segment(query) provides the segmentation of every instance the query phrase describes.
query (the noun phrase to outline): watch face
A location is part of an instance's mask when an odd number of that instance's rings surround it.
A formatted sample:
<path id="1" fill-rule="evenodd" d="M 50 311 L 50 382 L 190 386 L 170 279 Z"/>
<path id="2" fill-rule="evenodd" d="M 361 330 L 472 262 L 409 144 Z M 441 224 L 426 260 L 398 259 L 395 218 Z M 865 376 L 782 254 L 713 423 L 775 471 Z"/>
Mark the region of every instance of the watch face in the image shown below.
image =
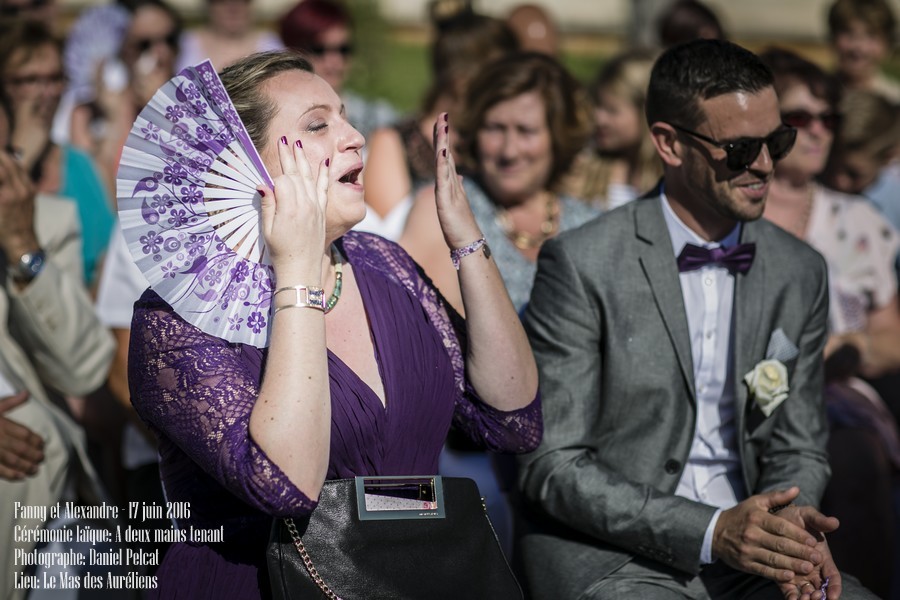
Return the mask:
<path id="1" fill-rule="evenodd" d="M 41 249 L 33 253 L 27 253 L 22 256 L 16 266 L 14 274 L 14 278 L 21 281 L 30 281 L 36 277 L 42 269 L 45 261 L 45 254 Z"/>

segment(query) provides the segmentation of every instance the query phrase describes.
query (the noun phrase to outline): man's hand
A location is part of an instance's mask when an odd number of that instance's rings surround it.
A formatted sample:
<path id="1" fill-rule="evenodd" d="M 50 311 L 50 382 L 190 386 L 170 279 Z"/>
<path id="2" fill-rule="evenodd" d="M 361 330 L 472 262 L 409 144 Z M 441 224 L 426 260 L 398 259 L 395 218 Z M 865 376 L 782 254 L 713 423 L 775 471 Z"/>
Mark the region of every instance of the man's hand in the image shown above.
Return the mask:
<path id="1" fill-rule="evenodd" d="M 799 488 L 793 487 L 785 491 L 774 491 L 750 497 L 731 509 L 722 512 L 716 525 L 712 543 L 713 556 L 720 559 L 733 568 L 767 578 L 780 584 L 789 584 L 798 576 L 807 581 L 810 575 L 825 558 L 817 546 L 818 540 L 799 523 L 768 512 L 772 509 L 789 504 L 799 495 Z"/>
<path id="2" fill-rule="evenodd" d="M 21 99 L 15 103 L 14 116 L 15 129 L 12 133 L 12 146 L 19 151 L 22 165 L 26 171 L 30 171 L 42 158 L 51 142 L 50 134 L 55 107 L 49 104 L 46 99 L 38 96 Z"/>
<path id="3" fill-rule="evenodd" d="M 840 572 L 835 564 L 824 535 L 838 529 L 839 521 L 833 517 L 827 517 L 812 507 L 806 506 L 801 507 L 791 506 L 778 512 L 777 516 L 786 519 L 803 528 L 816 538 L 816 550 L 822 555 L 823 559 L 810 574 L 798 575 L 790 582 L 779 584 L 787 600 L 838 600 L 842 591 L 842 586 Z M 820 591 L 824 581 L 828 581 L 825 595 Z"/>
<path id="4" fill-rule="evenodd" d="M 28 398 L 27 392 L 21 392 L 13 396 L 8 396 L 0 399 L 0 477 L 9 480 L 20 480 L 37 472 L 38 466 L 44 459 L 43 449 L 44 443 L 40 436 L 29 429 L 5 417 L 5 413 L 24 403 Z"/>

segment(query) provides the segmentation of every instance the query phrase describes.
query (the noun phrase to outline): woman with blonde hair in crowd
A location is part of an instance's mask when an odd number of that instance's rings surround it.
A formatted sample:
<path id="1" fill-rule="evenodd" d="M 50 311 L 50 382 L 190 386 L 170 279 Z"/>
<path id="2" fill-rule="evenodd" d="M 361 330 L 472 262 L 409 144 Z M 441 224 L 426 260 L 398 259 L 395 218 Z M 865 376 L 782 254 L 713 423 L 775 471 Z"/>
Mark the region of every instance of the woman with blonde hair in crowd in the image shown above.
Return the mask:
<path id="1" fill-rule="evenodd" d="M 616 56 L 603 68 L 590 90 L 594 103 L 594 137 L 591 149 L 581 155 L 565 187 L 575 196 L 586 200 L 603 209 L 612 209 L 636 198 L 655 186 L 662 174 L 662 166 L 651 139 L 644 115 L 644 104 L 651 70 L 655 60 L 655 53 L 647 50 L 634 50 Z"/>
<path id="2" fill-rule="evenodd" d="M 900 231 L 900 105 L 892 103 L 879 94 L 863 90 L 852 90 L 845 94 L 841 102 L 842 120 L 823 177 L 824 182 L 832 188 L 845 193 L 863 195 L 876 204 L 894 228 Z"/>

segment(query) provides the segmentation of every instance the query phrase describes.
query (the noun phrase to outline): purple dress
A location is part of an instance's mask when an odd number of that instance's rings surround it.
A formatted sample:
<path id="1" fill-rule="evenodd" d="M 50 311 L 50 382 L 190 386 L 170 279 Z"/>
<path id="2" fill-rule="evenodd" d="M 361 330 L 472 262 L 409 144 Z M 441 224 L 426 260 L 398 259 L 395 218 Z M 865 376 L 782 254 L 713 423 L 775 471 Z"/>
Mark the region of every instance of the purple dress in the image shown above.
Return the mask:
<path id="1" fill-rule="evenodd" d="M 183 320 L 150 289 L 135 306 L 129 360 L 129 378 L 134 408 L 159 438 L 162 477 L 169 502 L 190 502 L 190 517 L 178 520 L 180 529 L 224 527 L 224 543 L 174 543 L 158 571 L 158 598 L 267 598 L 268 580 L 264 554 L 273 516 L 309 514 L 317 503 L 299 491 L 249 436 L 249 418 L 258 394 L 267 350 L 228 342 L 204 333 Z M 468 383 L 464 371 L 465 333 L 463 321 L 452 311 L 412 259 L 396 244 L 369 234 L 349 232 L 337 244 L 353 269 L 370 322 L 375 352 L 386 394 L 386 404 L 335 355 L 328 353 L 332 411 L 329 480 L 360 475 L 416 475 L 437 473 L 439 453 L 451 423 L 480 446 L 498 452 L 519 453 L 533 450 L 541 440 L 542 422 L 538 397 L 523 409 L 503 413 L 483 403 Z"/>

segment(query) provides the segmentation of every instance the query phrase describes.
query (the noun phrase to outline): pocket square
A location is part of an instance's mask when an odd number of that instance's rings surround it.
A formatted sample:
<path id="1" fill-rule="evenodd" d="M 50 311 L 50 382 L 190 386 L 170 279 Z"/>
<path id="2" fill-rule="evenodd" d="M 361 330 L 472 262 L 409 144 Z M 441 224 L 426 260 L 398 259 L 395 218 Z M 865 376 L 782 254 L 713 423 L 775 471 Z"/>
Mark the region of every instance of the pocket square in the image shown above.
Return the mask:
<path id="1" fill-rule="evenodd" d="M 768 344 L 766 354 L 766 359 L 779 361 L 783 363 L 788 362 L 796 358 L 799 354 L 799 350 L 795 344 L 790 340 L 782 329 L 778 327 L 771 335 Z"/>

